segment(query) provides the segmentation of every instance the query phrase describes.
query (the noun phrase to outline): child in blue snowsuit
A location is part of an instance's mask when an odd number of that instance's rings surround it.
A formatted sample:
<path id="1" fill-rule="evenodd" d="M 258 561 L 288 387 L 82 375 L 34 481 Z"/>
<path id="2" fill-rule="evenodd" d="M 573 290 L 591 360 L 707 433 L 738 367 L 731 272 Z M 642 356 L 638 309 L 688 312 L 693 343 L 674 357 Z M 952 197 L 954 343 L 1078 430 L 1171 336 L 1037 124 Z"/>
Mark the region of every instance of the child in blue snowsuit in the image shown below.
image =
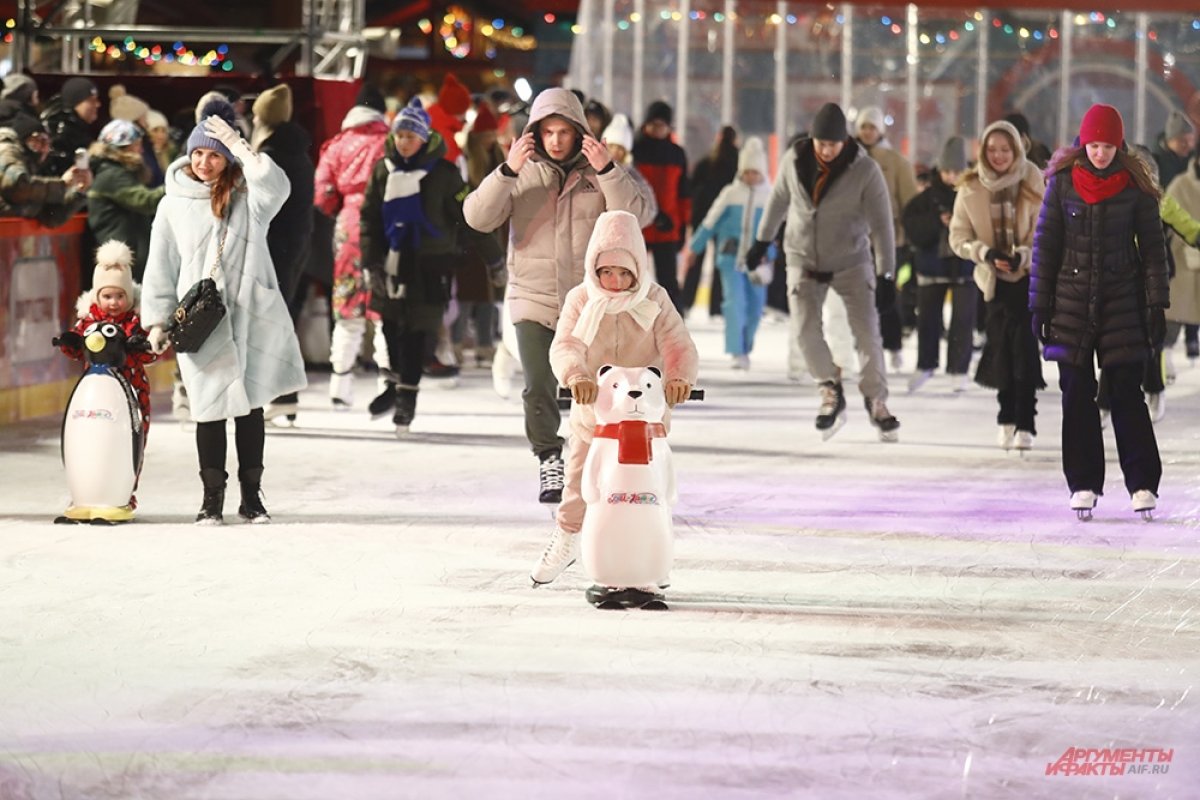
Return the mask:
<path id="1" fill-rule="evenodd" d="M 744 262 L 745 252 L 754 242 L 758 224 L 771 193 L 771 186 L 767 179 L 766 154 L 760 139 L 753 137 L 746 141 L 739 155 L 737 177 L 720 192 L 700 226 L 694 233 L 690 245 L 693 260 L 704 251 L 710 239 L 716 239 L 716 264 L 723 294 L 721 309 L 725 324 L 725 350 L 732 356 L 734 369 L 749 369 L 749 357 L 764 307 L 767 285 L 770 281 L 766 265 L 747 273 Z"/>

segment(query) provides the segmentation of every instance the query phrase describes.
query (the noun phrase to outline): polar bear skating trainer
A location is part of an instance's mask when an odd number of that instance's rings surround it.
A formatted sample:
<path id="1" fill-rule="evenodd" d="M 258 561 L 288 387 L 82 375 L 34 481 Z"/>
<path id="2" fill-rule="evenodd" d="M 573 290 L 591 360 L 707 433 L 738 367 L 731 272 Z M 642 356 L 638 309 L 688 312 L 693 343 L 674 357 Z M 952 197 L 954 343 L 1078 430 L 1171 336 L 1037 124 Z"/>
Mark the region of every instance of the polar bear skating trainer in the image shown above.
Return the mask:
<path id="1" fill-rule="evenodd" d="M 663 419 L 667 409 L 661 372 L 655 367 L 625 368 L 605 366 L 598 371 L 598 395 L 594 408 L 596 427 L 584 467 L 581 489 L 587 507 L 582 528 L 581 556 L 586 573 L 600 587 L 641 588 L 652 593 L 667 582 L 673 559 L 673 534 L 671 510 L 677 499 L 674 470 Z"/>

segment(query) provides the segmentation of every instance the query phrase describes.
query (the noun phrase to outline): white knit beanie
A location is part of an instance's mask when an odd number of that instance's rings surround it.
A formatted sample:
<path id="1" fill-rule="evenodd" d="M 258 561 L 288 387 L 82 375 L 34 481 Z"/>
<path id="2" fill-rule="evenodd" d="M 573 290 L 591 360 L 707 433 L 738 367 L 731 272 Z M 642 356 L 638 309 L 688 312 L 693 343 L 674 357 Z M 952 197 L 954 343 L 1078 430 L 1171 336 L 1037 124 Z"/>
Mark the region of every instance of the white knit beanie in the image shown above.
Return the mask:
<path id="1" fill-rule="evenodd" d="M 633 132 L 631 123 L 626 115 L 619 113 L 613 117 L 611 122 L 604 131 L 601 138 L 607 143 L 619 145 L 629 152 L 633 147 Z"/>
<path id="2" fill-rule="evenodd" d="M 98 297 L 99 291 L 103 288 L 113 287 L 124 290 L 131 304 L 134 302 L 134 283 L 132 274 L 133 254 L 129 247 L 123 242 L 118 240 L 108 240 L 98 248 L 92 283 L 92 295 L 93 303 Z"/>
<path id="3" fill-rule="evenodd" d="M 757 137 L 749 137 L 743 145 L 739 153 L 738 162 L 738 173 L 741 174 L 749 170 L 758 171 L 763 177 L 767 177 L 768 169 L 766 153 L 762 141 Z"/>
<path id="4" fill-rule="evenodd" d="M 868 123 L 874 126 L 881 134 L 885 133 L 887 127 L 885 114 L 881 108 L 877 106 L 866 106 L 859 110 L 855 123 L 855 130 L 860 131 L 863 126 Z"/>

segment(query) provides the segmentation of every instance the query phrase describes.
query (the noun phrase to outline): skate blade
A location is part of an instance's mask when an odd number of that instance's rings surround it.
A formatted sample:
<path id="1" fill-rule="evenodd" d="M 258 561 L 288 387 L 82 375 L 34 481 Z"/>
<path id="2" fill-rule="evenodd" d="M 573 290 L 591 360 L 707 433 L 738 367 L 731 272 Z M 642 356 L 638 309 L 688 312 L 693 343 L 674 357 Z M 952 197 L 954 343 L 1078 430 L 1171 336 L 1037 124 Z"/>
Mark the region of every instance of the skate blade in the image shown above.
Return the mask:
<path id="1" fill-rule="evenodd" d="M 898 431 L 895 430 L 891 431 L 885 431 L 879 430 L 879 438 L 881 442 L 890 443 L 895 443 L 899 441 Z"/>
<path id="2" fill-rule="evenodd" d="M 87 520 L 75 519 L 65 515 L 60 515 L 53 520 L 54 524 L 69 524 L 73 525 L 83 523 Z"/>
<path id="3" fill-rule="evenodd" d="M 194 521 L 195 526 L 210 527 L 220 526 L 224 524 L 223 519 L 211 518 L 207 518 Z"/>
<path id="4" fill-rule="evenodd" d="M 402 439 L 406 438 L 410 430 L 410 426 L 406 425 L 395 425 L 395 434 L 397 438 Z"/>
<path id="5" fill-rule="evenodd" d="M 827 441 L 831 438 L 846 424 L 847 420 L 845 411 L 836 417 L 834 423 L 827 429 L 819 431 L 821 435 L 822 441 Z"/>
<path id="6" fill-rule="evenodd" d="M 250 518 L 240 515 L 238 516 L 248 524 L 257 525 L 269 524 L 271 521 L 270 515 L 266 515 Z"/>
<path id="7" fill-rule="evenodd" d="M 1143 509 L 1137 511 L 1141 518 L 1142 522 L 1154 522 L 1154 509 Z"/>
<path id="8" fill-rule="evenodd" d="M 1084 508 L 1082 509 L 1075 509 L 1079 521 L 1087 522 L 1093 520 L 1093 511 L 1089 508 Z"/>

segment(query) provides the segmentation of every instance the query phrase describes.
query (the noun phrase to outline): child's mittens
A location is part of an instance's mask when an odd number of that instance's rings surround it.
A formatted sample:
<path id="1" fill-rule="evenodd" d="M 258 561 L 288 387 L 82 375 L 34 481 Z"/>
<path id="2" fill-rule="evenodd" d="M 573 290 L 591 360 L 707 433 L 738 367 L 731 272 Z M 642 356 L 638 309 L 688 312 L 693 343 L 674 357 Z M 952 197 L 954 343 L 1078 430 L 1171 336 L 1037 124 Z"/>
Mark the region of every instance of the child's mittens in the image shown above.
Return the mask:
<path id="1" fill-rule="evenodd" d="M 678 404 L 683 402 L 689 398 L 692 388 L 688 382 L 682 379 L 671 379 L 665 384 L 664 389 L 665 398 L 669 406 L 673 407 Z"/>
<path id="2" fill-rule="evenodd" d="M 127 338 L 125 344 L 127 352 L 152 352 L 152 347 L 149 341 L 147 334 L 139 333 L 134 333 Z"/>
<path id="3" fill-rule="evenodd" d="M 82 336 L 74 331 L 66 331 L 52 339 L 52 345 L 62 348 L 75 351 L 82 350 L 83 346 L 83 340 Z"/>
<path id="4" fill-rule="evenodd" d="M 169 336 L 162 326 L 154 325 L 148 330 L 147 340 L 151 350 L 154 354 L 159 355 L 166 351 L 170 344 Z"/>
<path id="5" fill-rule="evenodd" d="M 579 376 L 569 381 L 569 387 L 571 391 L 574 402 L 580 405 L 588 405 L 592 404 L 596 401 L 598 394 L 598 386 L 596 382 L 589 378 L 584 376 Z"/>

